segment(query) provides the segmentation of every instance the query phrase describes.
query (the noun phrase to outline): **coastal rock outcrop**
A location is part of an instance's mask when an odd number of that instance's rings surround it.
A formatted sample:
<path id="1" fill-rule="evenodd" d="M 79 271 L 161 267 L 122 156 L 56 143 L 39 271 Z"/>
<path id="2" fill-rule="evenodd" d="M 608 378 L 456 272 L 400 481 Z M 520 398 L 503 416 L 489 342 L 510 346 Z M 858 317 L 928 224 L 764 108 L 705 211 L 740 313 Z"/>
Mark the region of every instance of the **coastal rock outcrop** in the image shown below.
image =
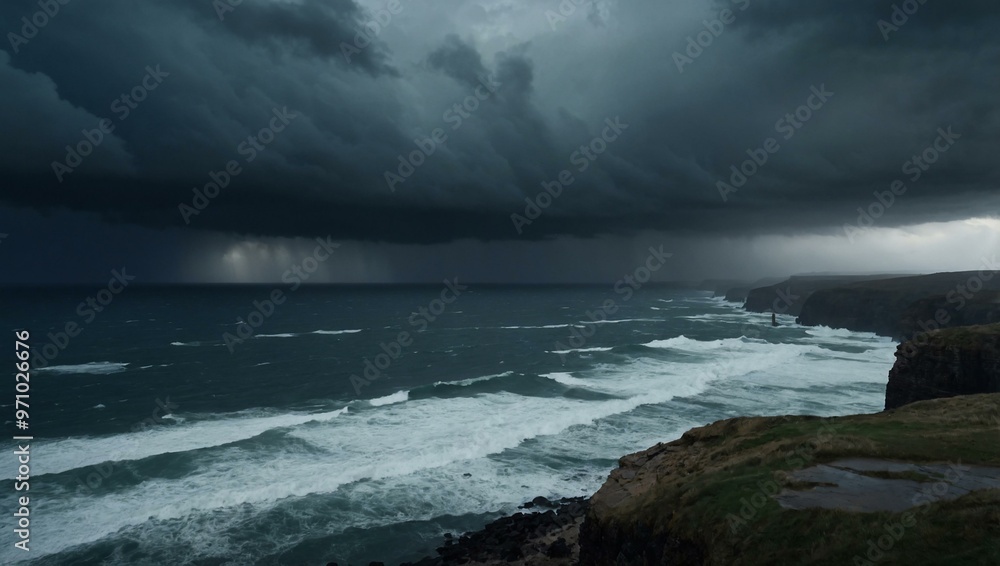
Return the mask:
<path id="1" fill-rule="evenodd" d="M 775 284 L 752 288 L 748 291 L 744 307 L 747 311 L 756 312 L 775 312 L 779 314 L 799 315 L 808 299 L 814 294 L 822 290 L 833 288 L 856 282 L 866 281 L 875 279 L 897 277 L 892 275 L 883 275 L 879 276 L 795 276 Z"/>
<path id="2" fill-rule="evenodd" d="M 982 541 L 1000 539 L 1000 445 L 995 439 L 1000 430 L 1000 393 L 916 402 L 892 411 L 828 418 L 801 416 L 732 418 L 690 430 L 679 439 L 624 457 L 589 502 L 565 500 L 559 510 L 535 514 L 520 513 L 493 523 L 480 532 L 465 535 L 439 549 L 440 556 L 414 563 L 421 566 L 464 564 L 468 566 L 567 566 L 731 565 L 800 564 L 807 555 L 809 564 L 995 564 L 995 550 Z M 886 533 L 893 533 L 889 546 L 871 547 Z"/>
<path id="3" fill-rule="evenodd" d="M 803 302 L 798 320 L 800 324 L 811 326 L 820 325 L 863 332 L 872 332 L 902 340 L 912 338 L 917 334 L 938 328 L 990 322 L 1000 320 L 1000 275 L 991 271 L 959 272 L 853 282 L 816 290 Z"/>
<path id="4" fill-rule="evenodd" d="M 890 371 L 886 392 L 885 410 L 893 409 L 916 401 L 960 395 L 1000 392 L 1000 324 L 962 327 L 932 331 L 900 345 L 896 353 L 896 362 Z"/>
<path id="5" fill-rule="evenodd" d="M 438 549 L 439 556 L 414 563 L 420 566 L 463 564 L 470 566 L 570 566 L 732 565 L 798 564 L 807 556 L 809 564 L 996 564 L 996 549 L 981 542 L 1000 538 L 1000 332 L 1000 323 L 932 331 L 899 347 L 886 392 L 886 412 L 826 418 L 808 416 L 736 417 L 689 430 L 679 439 L 622 457 L 600 489 L 588 500 L 549 501 L 540 497 L 522 506 L 526 509 L 548 509 L 542 513 L 520 513 L 498 520 L 477 533 L 466 534 Z"/>
<path id="6" fill-rule="evenodd" d="M 1000 445 L 993 440 L 1000 429 L 1000 393 L 933 400 L 912 404 L 892 412 L 831 418 L 803 417 L 761 417 L 728 419 L 686 432 L 681 439 L 624 457 L 592 500 L 580 533 L 580 564 L 586 566 L 798 564 L 807 556 L 809 564 L 865 564 L 889 557 L 884 563 L 990 563 L 992 553 L 979 542 L 1000 535 Z M 870 542 L 885 534 L 886 524 L 907 541 L 872 550 Z M 874 502 L 880 514 L 859 506 L 857 502 Z M 974 534 L 956 525 L 976 525 Z M 947 545 L 935 544 L 935 540 L 951 540 Z M 820 484 L 809 477 L 821 475 Z"/>

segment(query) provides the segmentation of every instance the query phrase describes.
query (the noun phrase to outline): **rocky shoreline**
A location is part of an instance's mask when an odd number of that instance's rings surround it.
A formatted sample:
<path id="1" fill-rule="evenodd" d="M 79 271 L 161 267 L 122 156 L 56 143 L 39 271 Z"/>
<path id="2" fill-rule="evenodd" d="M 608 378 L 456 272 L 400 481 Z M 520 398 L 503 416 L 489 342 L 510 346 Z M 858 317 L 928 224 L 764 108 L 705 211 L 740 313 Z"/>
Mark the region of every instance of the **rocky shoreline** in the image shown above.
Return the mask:
<path id="1" fill-rule="evenodd" d="M 399 566 L 453 566 L 463 564 L 469 566 L 492 566 L 499 565 L 532 566 L 539 565 L 568 566 L 579 562 L 579 531 L 589 506 L 589 500 L 582 497 L 561 499 L 553 502 L 543 497 L 537 497 L 521 506 L 528 512 L 518 512 L 511 516 L 498 519 L 478 531 L 457 537 L 446 535 L 443 546 L 437 548 L 438 556 L 425 558 L 417 562 L 405 563 Z"/>

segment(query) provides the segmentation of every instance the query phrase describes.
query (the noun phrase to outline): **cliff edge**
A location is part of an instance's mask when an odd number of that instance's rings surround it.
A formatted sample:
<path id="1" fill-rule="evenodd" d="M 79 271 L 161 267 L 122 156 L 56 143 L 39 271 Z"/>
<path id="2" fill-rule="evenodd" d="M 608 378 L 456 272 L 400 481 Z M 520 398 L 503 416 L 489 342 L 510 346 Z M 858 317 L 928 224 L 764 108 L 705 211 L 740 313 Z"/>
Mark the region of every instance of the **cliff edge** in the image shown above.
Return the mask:
<path id="1" fill-rule="evenodd" d="M 871 332 L 901 340 L 912 338 L 918 334 L 939 328 L 1000 322 L 1000 277 L 993 271 L 971 271 L 905 277 L 849 283 L 816 290 L 804 300 L 798 319 L 800 324 L 810 326 L 820 325 L 863 332 Z"/>
<path id="2" fill-rule="evenodd" d="M 681 439 L 621 458 L 620 465 L 592 498 L 580 534 L 580 563 L 584 565 L 635 565 L 876 564 L 992 564 L 1000 561 L 1000 395 L 979 395 L 919 402 L 891 412 L 826 419 L 805 416 L 731 419 L 688 431 Z"/>
<path id="3" fill-rule="evenodd" d="M 961 327 L 932 331 L 900 345 L 896 353 L 896 362 L 890 371 L 886 392 L 885 409 L 894 409 L 912 402 L 935 398 L 982 393 L 1000 392 L 1000 324 Z"/>

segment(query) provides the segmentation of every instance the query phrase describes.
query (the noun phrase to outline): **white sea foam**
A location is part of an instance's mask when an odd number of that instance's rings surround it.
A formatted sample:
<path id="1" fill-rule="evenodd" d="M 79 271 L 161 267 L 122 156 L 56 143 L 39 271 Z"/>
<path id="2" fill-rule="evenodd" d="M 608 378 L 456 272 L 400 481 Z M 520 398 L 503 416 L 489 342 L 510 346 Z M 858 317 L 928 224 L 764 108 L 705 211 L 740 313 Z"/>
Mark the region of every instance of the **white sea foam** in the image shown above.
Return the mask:
<path id="1" fill-rule="evenodd" d="M 347 329 L 345 330 L 317 330 L 310 333 L 312 334 L 325 335 L 329 335 L 352 334 L 362 332 L 362 329 Z"/>
<path id="2" fill-rule="evenodd" d="M 438 381 L 433 384 L 435 386 L 453 385 L 458 386 L 467 386 L 475 383 L 492 380 L 492 379 L 506 377 L 514 374 L 513 370 L 497 374 L 495 374 L 466 379 L 455 381 Z"/>
<path id="3" fill-rule="evenodd" d="M 364 329 L 345 329 L 343 330 L 320 330 L 304 333 L 287 333 L 265 334 L 258 334 L 253 337 L 257 338 L 292 338 L 311 334 L 314 335 L 332 335 L 353 334 L 362 332 Z"/>
<path id="4" fill-rule="evenodd" d="M 581 324 L 616 324 L 632 322 L 663 322 L 663 319 L 639 318 L 635 319 L 627 319 L 607 320 L 585 321 L 581 321 L 580 325 Z"/>
<path id="5" fill-rule="evenodd" d="M 89 363 L 73 365 L 60 365 L 34 369 L 35 372 L 48 372 L 58 374 L 111 374 L 125 371 L 129 363 L 113 362 L 89 362 Z"/>
<path id="6" fill-rule="evenodd" d="M 628 386 L 631 396 L 597 402 L 565 398 L 526 397 L 508 392 L 454 398 L 413 400 L 371 413 L 360 412 L 301 427 L 309 420 L 325 420 L 318 416 L 291 415 L 271 417 L 228 418 L 218 422 L 190 422 L 137 434 L 137 442 L 123 442 L 122 436 L 98 439 L 69 439 L 37 445 L 40 474 L 100 462 L 96 454 L 109 454 L 123 445 L 135 455 L 195 450 L 201 445 L 214 447 L 194 453 L 190 472 L 181 478 L 152 477 L 139 485 L 97 495 L 84 491 L 66 494 L 46 504 L 46 520 L 33 533 L 49 552 L 96 540 L 131 526 L 148 525 L 155 528 L 159 521 L 173 519 L 192 521 L 209 514 L 238 514 L 249 505 L 259 514 L 286 497 L 335 492 L 361 480 L 387 482 L 404 485 L 437 475 L 441 468 L 468 470 L 472 461 L 480 468 L 497 467 L 497 473 L 485 473 L 476 482 L 493 482 L 504 471 L 484 458 L 518 446 L 525 440 L 559 434 L 572 427 L 589 424 L 608 416 L 629 412 L 642 405 L 660 403 L 675 396 L 695 394 L 704 384 L 692 379 L 652 379 L 644 388 Z M 305 451 L 295 442 L 283 448 L 254 450 L 225 444 L 278 426 L 289 427 L 285 433 L 312 447 Z M 506 479 L 503 484 L 526 481 L 519 473 Z M 548 478 L 548 485 L 559 485 L 558 479 Z M 212 536 L 224 538 L 224 532 L 212 532 Z M 384 520 L 399 520 L 393 513 Z M 525 493 L 536 486 L 516 490 Z"/>
<path id="7" fill-rule="evenodd" d="M 568 349 L 566 350 L 548 351 L 548 353 L 563 355 L 571 353 L 601 352 L 608 351 L 614 349 L 610 347 L 590 347 L 592 348 Z"/>
<path id="8" fill-rule="evenodd" d="M 550 325 L 524 326 L 503 326 L 499 328 L 504 329 L 548 329 L 563 328 L 576 327 L 580 328 L 583 326 L 580 324 L 552 324 Z"/>
<path id="9" fill-rule="evenodd" d="M 856 332 L 845 329 L 838 329 L 822 326 L 815 326 L 805 330 L 806 334 L 820 341 L 825 341 L 834 342 L 838 341 L 859 342 L 892 342 L 891 338 L 878 335 L 874 333 L 870 333 Z"/>
<path id="10" fill-rule="evenodd" d="M 200 418 L 196 415 L 173 416 L 173 420 L 185 420 L 185 426 L 147 426 L 146 430 L 102 437 L 76 437 L 45 441 L 36 441 L 32 448 L 42 455 L 32 467 L 33 475 L 56 473 L 82 468 L 108 461 L 130 461 L 163 454 L 182 452 L 223 445 L 251 438 L 269 430 L 296 426 L 315 421 L 327 421 L 346 413 L 347 408 L 320 413 L 284 413 L 271 410 L 251 410 L 210 418 Z"/>
<path id="11" fill-rule="evenodd" d="M 575 387 L 591 385 L 593 384 L 585 380 L 573 377 L 570 373 L 560 372 L 554 372 L 556 373 L 542 374 L 541 377 L 547 378 L 562 384 Z"/>
<path id="12" fill-rule="evenodd" d="M 403 390 L 393 394 L 369 400 L 369 405 L 376 407 L 381 406 L 405 402 L 409 399 L 409 391 Z"/>

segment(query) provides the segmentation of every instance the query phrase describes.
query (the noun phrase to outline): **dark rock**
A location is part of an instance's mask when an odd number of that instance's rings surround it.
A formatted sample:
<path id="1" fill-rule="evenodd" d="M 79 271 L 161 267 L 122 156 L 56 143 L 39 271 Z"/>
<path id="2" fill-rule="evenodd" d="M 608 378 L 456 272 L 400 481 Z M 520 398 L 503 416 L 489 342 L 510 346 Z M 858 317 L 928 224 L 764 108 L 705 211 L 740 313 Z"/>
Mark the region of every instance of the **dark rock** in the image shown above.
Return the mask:
<path id="1" fill-rule="evenodd" d="M 506 561 L 511 562 L 523 558 L 523 553 L 520 547 L 511 543 L 502 548 L 499 554 L 500 558 Z"/>
<path id="2" fill-rule="evenodd" d="M 548 499 L 541 496 L 539 496 L 534 498 L 531 502 L 534 505 L 543 507 L 552 508 L 553 506 L 552 502 Z"/>
<path id="3" fill-rule="evenodd" d="M 473 562 L 501 561 L 510 562 L 524 558 L 522 548 L 530 548 L 529 543 L 571 525 L 580 523 L 588 508 L 588 500 L 581 497 L 563 499 L 556 502 L 543 498 L 532 500 L 538 503 L 546 503 L 553 508 L 541 513 L 516 513 L 510 516 L 499 518 L 478 531 L 462 534 L 456 542 L 454 535 L 445 534 L 445 545 L 437 548 L 438 558 L 426 558 L 416 564 L 422 566 L 448 566 Z M 539 556 L 544 553 L 541 546 L 536 552 Z"/>
<path id="4" fill-rule="evenodd" d="M 1000 392 L 1000 324 L 962 327 L 929 332 L 914 340 L 903 343 L 897 348 L 895 364 L 890 371 L 886 391 L 885 409 L 892 409 L 918 401 L 960 395 Z"/>
<path id="5" fill-rule="evenodd" d="M 744 303 L 747 297 L 750 290 L 749 288 L 741 287 L 727 290 L 724 296 L 725 300 L 729 302 Z"/>
<path id="6" fill-rule="evenodd" d="M 748 292 L 744 308 L 749 311 L 762 313 L 769 312 L 798 316 L 806 303 L 811 296 L 819 291 L 843 286 L 851 283 L 890 278 L 899 276 L 887 275 L 879 276 L 795 276 L 776 284 L 753 288 Z"/>
<path id="7" fill-rule="evenodd" d="M 551 558 L 560 558 L 569 557 L 571 554 L 571 550 L 565 539 L 560 537 L 550 545 L 546 552 L 546 555 Z"/>
<path id="8" fill-rule="evenodd" d="M 1000 292 L 985 290 L 967 297 L 960 294 L 930 296 L 911 303 L 902 313 L 897 337 L 901 339 L 911 339 L 917 337 L 922 333 L 940 327 L 944 328 L 962 326 L 982 325 L 1000 323 Z"/>
<path id="9" fill-rule="evenodd" d="M 932 329 L 970 324 L 994 322 L 1000 320 L 1000 305 L 996 302 L 1000 296 L 1000 279 L 995 271 L 944 273 L 858 282 L 817 290 L 811 294 L 802 306 L 799 318 L 800 324 L 812 326 L 820 325 L 866 332 L 872 332 L 902 340 L 910 339 Z M 971 288 L 979 288 L 979 292 L 971 293 Z"/>

